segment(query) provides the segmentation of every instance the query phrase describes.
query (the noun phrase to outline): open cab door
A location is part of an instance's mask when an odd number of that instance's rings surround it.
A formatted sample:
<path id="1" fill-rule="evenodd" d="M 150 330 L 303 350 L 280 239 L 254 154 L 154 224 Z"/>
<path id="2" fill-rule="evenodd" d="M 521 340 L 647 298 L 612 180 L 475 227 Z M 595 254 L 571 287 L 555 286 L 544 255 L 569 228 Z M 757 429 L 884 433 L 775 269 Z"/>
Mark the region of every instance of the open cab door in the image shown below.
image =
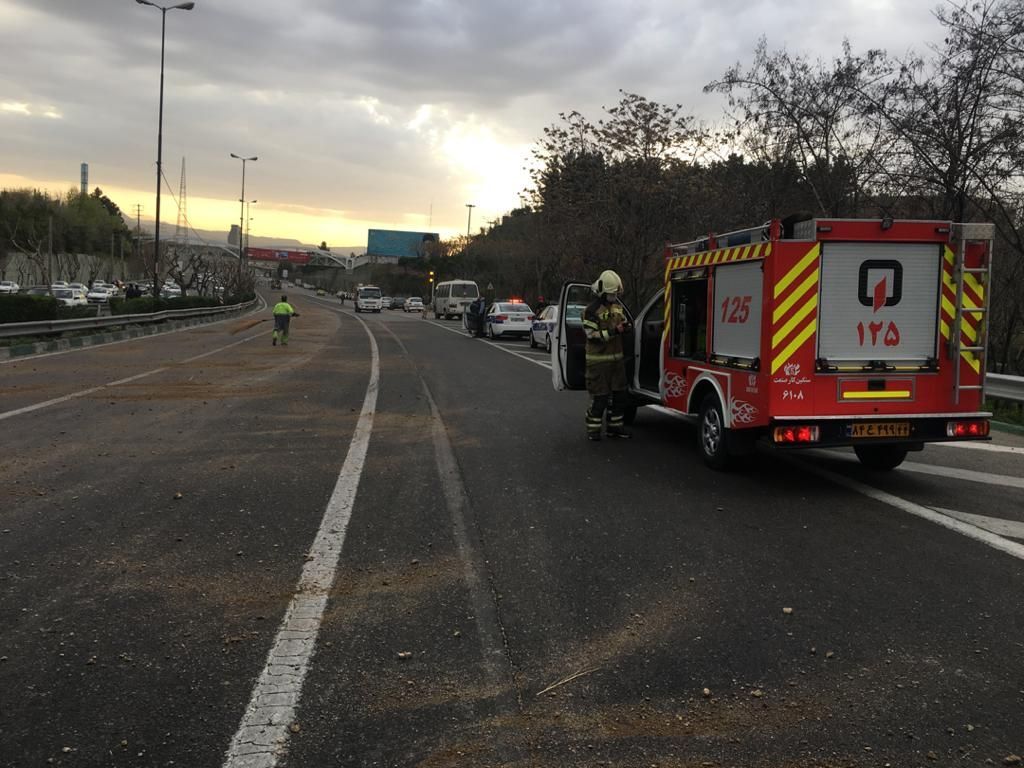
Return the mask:
<path id="1" fill-rule="evenodd" d="M 585 309 L 596 298 L 589 283 L 567 282 L 562 286 L 551 351 L 552 381 L 555 390 L 586 390 L 586 338 L 582 323 L 582 316 Z M 628 382 L 633 380 L 635 360 L 635 336 L 632 332 L 622 336 Z M 633 323 L 632 315 L 626 306 L 622 305 L 629 323 Z"/>
<path id="2" fill-rule="evenodd" d="M 566 282 L 561 288 L 557 319 L 554 330 L 554 338 L 551 347 L 552 384 L 556 391 L 569 390 L 584 390 L 586 386 L 585 380 L 586 364 L 585 349 L 586 339 L 582 324 L 582 312 L 593 299 L 594 295 L 589 284 L 574 282 Z"/>

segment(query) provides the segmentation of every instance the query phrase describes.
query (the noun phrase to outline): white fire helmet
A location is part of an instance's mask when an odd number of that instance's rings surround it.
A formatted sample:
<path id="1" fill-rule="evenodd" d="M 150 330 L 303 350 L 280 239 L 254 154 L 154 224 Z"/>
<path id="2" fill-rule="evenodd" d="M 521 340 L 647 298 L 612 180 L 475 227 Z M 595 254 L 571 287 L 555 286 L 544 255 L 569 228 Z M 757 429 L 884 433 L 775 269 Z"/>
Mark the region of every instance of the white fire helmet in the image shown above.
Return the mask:
<path id="1" fill-rule="evenodd" d="M 591 286 L 594 293 L 599 295 L 608 294 L 621 295 L 623 288 L 621 279 L 615 271 L 611 270 L 605 270 L 601 274 L 596 282 Z"/>

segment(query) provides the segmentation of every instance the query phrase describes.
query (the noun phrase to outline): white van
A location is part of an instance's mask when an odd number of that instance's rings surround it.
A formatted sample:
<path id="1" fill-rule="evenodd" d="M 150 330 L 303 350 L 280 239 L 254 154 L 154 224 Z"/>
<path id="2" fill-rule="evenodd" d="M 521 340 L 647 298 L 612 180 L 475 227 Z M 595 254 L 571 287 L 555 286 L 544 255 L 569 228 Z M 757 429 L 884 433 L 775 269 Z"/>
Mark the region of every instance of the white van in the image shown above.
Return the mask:
<path id="1" fill-rule="evenodd" d="M 379 287 L 368 285 L 357 287 L 355 306 L 355 312 L 380 312 L 382 307 L 382 292 Z"/>
<path id="2" fill-rule="evenodd" d="M 437 284 L 434 291 L 432 306 L 435 318 L 440 319 L 460 318 L 469 304 L 479 297 L 479 289 L 475 281 L 465 280 L 452 280 Z"/>

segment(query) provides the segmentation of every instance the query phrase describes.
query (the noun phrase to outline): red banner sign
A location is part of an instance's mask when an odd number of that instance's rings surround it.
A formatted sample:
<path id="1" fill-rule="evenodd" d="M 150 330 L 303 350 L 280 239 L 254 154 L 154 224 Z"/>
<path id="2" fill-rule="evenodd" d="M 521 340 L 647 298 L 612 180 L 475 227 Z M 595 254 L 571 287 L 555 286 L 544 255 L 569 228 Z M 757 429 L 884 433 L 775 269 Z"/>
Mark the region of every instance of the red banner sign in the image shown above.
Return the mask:
<path id="1" fill-rule="evenodd" d="M 305 251 L 284 250 L 280 250 L 261 248 L 246 248 L 247 259 L 258 261 L 289 262 L 293 264 L 308 264 L 311 260 L 310 253 Z"/>

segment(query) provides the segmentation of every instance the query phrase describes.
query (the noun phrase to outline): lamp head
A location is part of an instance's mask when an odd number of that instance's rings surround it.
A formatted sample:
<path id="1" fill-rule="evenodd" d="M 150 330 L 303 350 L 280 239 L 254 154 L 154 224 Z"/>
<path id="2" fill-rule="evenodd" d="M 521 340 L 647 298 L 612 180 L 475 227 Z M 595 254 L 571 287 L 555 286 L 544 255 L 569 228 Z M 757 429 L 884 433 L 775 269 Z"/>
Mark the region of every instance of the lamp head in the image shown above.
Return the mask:
<path id="1" fill-rule="evenodd" d="M 176 5 L 172 7 L 176 9 L 187 10 L 192 10 L 196 4 L 193 2 L 186 2 Z"/>

